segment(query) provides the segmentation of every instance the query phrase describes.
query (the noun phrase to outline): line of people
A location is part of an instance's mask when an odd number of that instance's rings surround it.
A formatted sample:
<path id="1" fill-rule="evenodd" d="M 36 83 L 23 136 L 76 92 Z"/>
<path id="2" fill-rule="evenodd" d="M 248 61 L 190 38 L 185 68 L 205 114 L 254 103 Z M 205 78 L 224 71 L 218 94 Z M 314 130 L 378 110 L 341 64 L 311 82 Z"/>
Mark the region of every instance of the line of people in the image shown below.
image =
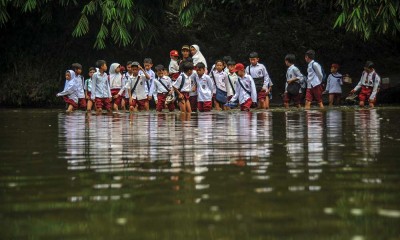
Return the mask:
<path id="1" fill-rule="evenodd" d="M 255 51 L 249 54 L 250 65 L 246 67 L 241 63 L 237 63 L 228 56 L 216 61 L 208 72 L 207 63 L 198 45 L 184 45 L 181 50 L 181 59 L 177 50 L 171 50 L 170 55 L 170 63 L 168 69 L 159 63 L 152 71 L 153 63 L 151 58 L 145 58 L 142 65 L 136 61 L 127 61 L 126 68 L 118 63 L 111 64 L 108 75 L 105 71 L 109 70 L 105 60 L 98 60 L 95 67 L 89 68 L 89 78 L 83 81 L 81 64 L 77 63 L 72 64 L 72 70 L 66 71 L 66 83 L 63 91 L 57 94 L 68 104 L 67 113 L 79 108 L 90 111 L 94 108 L 99 114 L 104 109 L 110 112 L 119 110 L 140 111 L 149 111 L 150 102 L 155 101 L 156 110 L 160 112 L 164 110 L 175 111 L 176 105 L 183 112 L 201 111 L 226 110 L 239 107 L 241 111 L 249 111 L 253 107 L 260 109 L 268 109 L 270 105 L 271 94 L 273 83 L 264 64 L 260 64 L 258 55 Z M 322 96 L 325 92 L 329 94 L 329 104 L 332 105 L 339 100 L 342 92 L 343 76 L 338 72 L 339 64 L 331 64 L 331 73 L 327 78 L 324 90 L 325 73 L 320 64 L 315 61 L 315 53 L 312 49 L 305 53 L 305 60 L 308 64 L 306 77 L 294 64 L 296 59 L 292 53 L 285 56 L 285 63 L 287 67 L 285 89 L 283 96 L 284 107 L 289 107 L 290 102 L 294 102 L 297 107 L 301 107 L 301 99 L 305 94 L 305 109 L 309 109 L 313 101 L 317 102 L 320 108 L 323 108 Z M 371 61 L 367 61 L 359 83 L 350 93 L 354 94 L 360 90 L 359 94 L 360 106 L 364 106 L 365 102 L 369 102 L 370 107 L 374 107 L 381 80 Z"/>

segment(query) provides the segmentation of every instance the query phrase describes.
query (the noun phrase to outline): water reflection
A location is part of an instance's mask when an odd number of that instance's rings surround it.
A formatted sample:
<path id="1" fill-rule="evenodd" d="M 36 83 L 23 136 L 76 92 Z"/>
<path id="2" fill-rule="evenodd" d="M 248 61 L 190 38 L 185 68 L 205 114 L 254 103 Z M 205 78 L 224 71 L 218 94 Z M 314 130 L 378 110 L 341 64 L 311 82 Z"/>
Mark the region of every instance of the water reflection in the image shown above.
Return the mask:
<path id="1" fill-rule="evenodd" d="M 381 140 L 380 133 L 380 126 L 379 115 L 376 109 L 370 110 L 362 110 L 354 112 L 355 137 L 356 149 L 361 153 L 359 159 L 363 161 L 376 161 L 378 155 L 380 151 L 380 144 Z"/>

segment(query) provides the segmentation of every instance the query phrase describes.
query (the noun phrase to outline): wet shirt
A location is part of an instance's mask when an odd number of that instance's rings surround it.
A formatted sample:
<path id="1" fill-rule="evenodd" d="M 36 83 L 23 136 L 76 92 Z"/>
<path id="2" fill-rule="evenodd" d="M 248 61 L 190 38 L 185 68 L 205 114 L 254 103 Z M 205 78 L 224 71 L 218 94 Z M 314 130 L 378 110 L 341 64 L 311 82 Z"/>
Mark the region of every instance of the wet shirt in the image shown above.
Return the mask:
<path id="1" fill-rule="evenodd" d="M 308 73 L 307 80 L 307 88 L 312 88 L 321 84 L 323 75 L 322 73 L 322 69 L 319 63 L 318 63 L 313 60 L 308 64 L 307 73 Z"/>
<path id="2" fill-rule="evenodd" d="M 97 72 L 93 74 L 92 79 L 92 93 L 91 97 L 93 101 L 96 97 L 99 98 L 109 98 L 111 97 L 111 93 L 108 79 L 108 75 L 105 73 L 101 74 L 100 72 Z"/>
<path id="3" fill-rule="evenodd" d="M 250 65 L 246 67 L 246 73 L 252 77 L 254 79 L 256 79 L 263 78 L 263 82 L 262 87 L 264 88 L 268 88 L 272 86 L 273 84 L 271 79 L 270 78 L 266 68 L 263 64 L 259 63 L 255 64 L 257 65 Z M 257 86 L 262 84 L 260 84 L 260 83 L 256 83 Z"/>
<path id="4" fill-rule="evenodd" d="M 240 104 L 242 104 L 248 100 L 250 98 L 251 98 L 253 103 L 257 102 L 257 94 L 255 84 L 253 79 L 250 75 L 246 74 L 244 74 L 246 75 L 242 78 L 238 76 L 238 80 L 236 83 L 236 92 L 235 94 L 230 101 L 233 102 L 237 100 L 238 99 Z M 244 89 L 240 86 L 243 85 Z"/>
<path id="5" fill-rule="evenodd" d="M 213 81 L 208 75 L 204 74 L 200 77 L 196 74 L 195 78 L 194 78 L 197 85 L 197 98 L 198 102 L 205 102 L 210 101 L 212 100 L 214 85 Z"/>
<path id="6" fill-rule="evenodd" d="M 326 89 L 325 90 L 330 93 L 342 93 L 342 89 L 341 87 L 343 84 L 343 78 L 341 74 L 339 73 L 333 73 L 328 76 L 327 81 Z"/>
<path id="7" fill-rule="evenodd" d="M 285 92 L 287 92 L 288 81 L 291 79 L 295 78 L 298 79 L 297 83 L 302 84 L 304 77 L 300 71 L 295 65 L 291 65 L 287 70 L 286 75 Z M 300 87 L 299 93 L 301 93 L 301 89 Z"/>
<path id="8" fill-rule="evenodd" d="M 182 92 L 191 92 L 191 81 L 189 77 L 184 73 L 182 73 L 176 80 L 173 84 L 173 88 L 174 87 L 179 90 L 180 86 L 182 82 L 182 76 L 186 77 L 185 78 L 185 80 L 181 90 L 179 91 Z"/>

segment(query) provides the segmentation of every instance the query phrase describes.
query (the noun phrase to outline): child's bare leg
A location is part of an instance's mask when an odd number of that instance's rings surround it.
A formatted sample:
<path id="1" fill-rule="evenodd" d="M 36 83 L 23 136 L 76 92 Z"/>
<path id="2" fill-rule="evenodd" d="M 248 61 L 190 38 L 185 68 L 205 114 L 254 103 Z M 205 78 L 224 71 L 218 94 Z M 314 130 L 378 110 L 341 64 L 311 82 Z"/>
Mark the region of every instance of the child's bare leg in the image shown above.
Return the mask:
<path id="1" fill-rule="evenodd" d="M 181 112 L 184 113 L 186 112 L 186 106 L 184 100 L 180 100 L 182 101 L 179 101 L 179 107 Z"/>
<path id="2" fill-rule="evenodd" d="M 310 109 L 311 105 L 311 102 L 307 100 L 306 99 L 305 105 L 305 109 Z"/>
<path id="3" fill-rule="evenodd" d="M 69 112 L 73 112 L 73 106 L 70 104 L 68 104 L 68 108 L 67 108 L 66 112 L 71 113 Z"/>
<path id="4" fill-rule="evenodd" d="M 324 109 L 324 106 L 322 101 L 318 103 L 319 107 L 322 109 Z"/>
<path id="5" fill-rule="evenodd" d="M 125 111 L 126 109 L 126 104 L 124 99 L 122 99 L 121 102 L 121 109 Z"/>
<path id="6" fill-rule="evenodd" d="M 360 107 L 364 107 L 365 103 L 364 101 L 360 101 L 359 104 Z"/>
<path id="7" fill-rule="evenodd" d="M 147 101 L 146 100 L 145 105 L 144 107 L 145 111 L 149 111 L 149 101 Z"/>
<path id="8" fill-rule="evenodd" d="M 191 113 L 192 112 L 191 109 L 190 101 L 188 100 L 187 99 L 185 103 L 186 107 L 186 111 L 187 113 Z"/>
<path id="9" fill-rule="evenodd" d="M 264 103 L 264 109 L 269 109 L 269 96 L 268 93 Z"/>
<path id="10" fill-rule="evenodd" d="M 221 110 L 221 108 L 219 102 L 216 100 L 214 100 L 215 109 L 219 111 Z"/>
<path id="11" fill-rule="evenodd" d="M 333 94 L 329 94 L 329 107 L 332 107 L 335 99 L 335 95 Z"/>
<path id="12" fill-rule="evenodd" d="M 118 111 L 118 105 L 114 103 L 113 106 L 114 111 Z"/>
<path id="13" fill-rule="evenodd" d="M 88 100 L 87 107 L 87 111 L 91 111 L 92 107 L 92 101 L 90 100 Z"/>

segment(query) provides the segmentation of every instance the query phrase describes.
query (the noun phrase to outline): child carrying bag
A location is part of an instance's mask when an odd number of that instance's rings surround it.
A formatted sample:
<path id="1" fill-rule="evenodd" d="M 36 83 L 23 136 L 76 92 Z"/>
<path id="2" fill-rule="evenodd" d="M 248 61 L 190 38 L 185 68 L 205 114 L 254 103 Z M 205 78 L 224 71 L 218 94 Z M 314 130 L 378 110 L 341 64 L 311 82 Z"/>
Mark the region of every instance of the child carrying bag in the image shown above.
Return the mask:
<path id="1" fill-rule="evenodd" d="M 223 104 L 227 103 L 227 92 L 224 91 L 218 88 L 216 82 L 214 75 L 214 74 L 215 73 L 211 72 L 214 83 L 216 87 L 216 100 L 221 103 Z"/>

